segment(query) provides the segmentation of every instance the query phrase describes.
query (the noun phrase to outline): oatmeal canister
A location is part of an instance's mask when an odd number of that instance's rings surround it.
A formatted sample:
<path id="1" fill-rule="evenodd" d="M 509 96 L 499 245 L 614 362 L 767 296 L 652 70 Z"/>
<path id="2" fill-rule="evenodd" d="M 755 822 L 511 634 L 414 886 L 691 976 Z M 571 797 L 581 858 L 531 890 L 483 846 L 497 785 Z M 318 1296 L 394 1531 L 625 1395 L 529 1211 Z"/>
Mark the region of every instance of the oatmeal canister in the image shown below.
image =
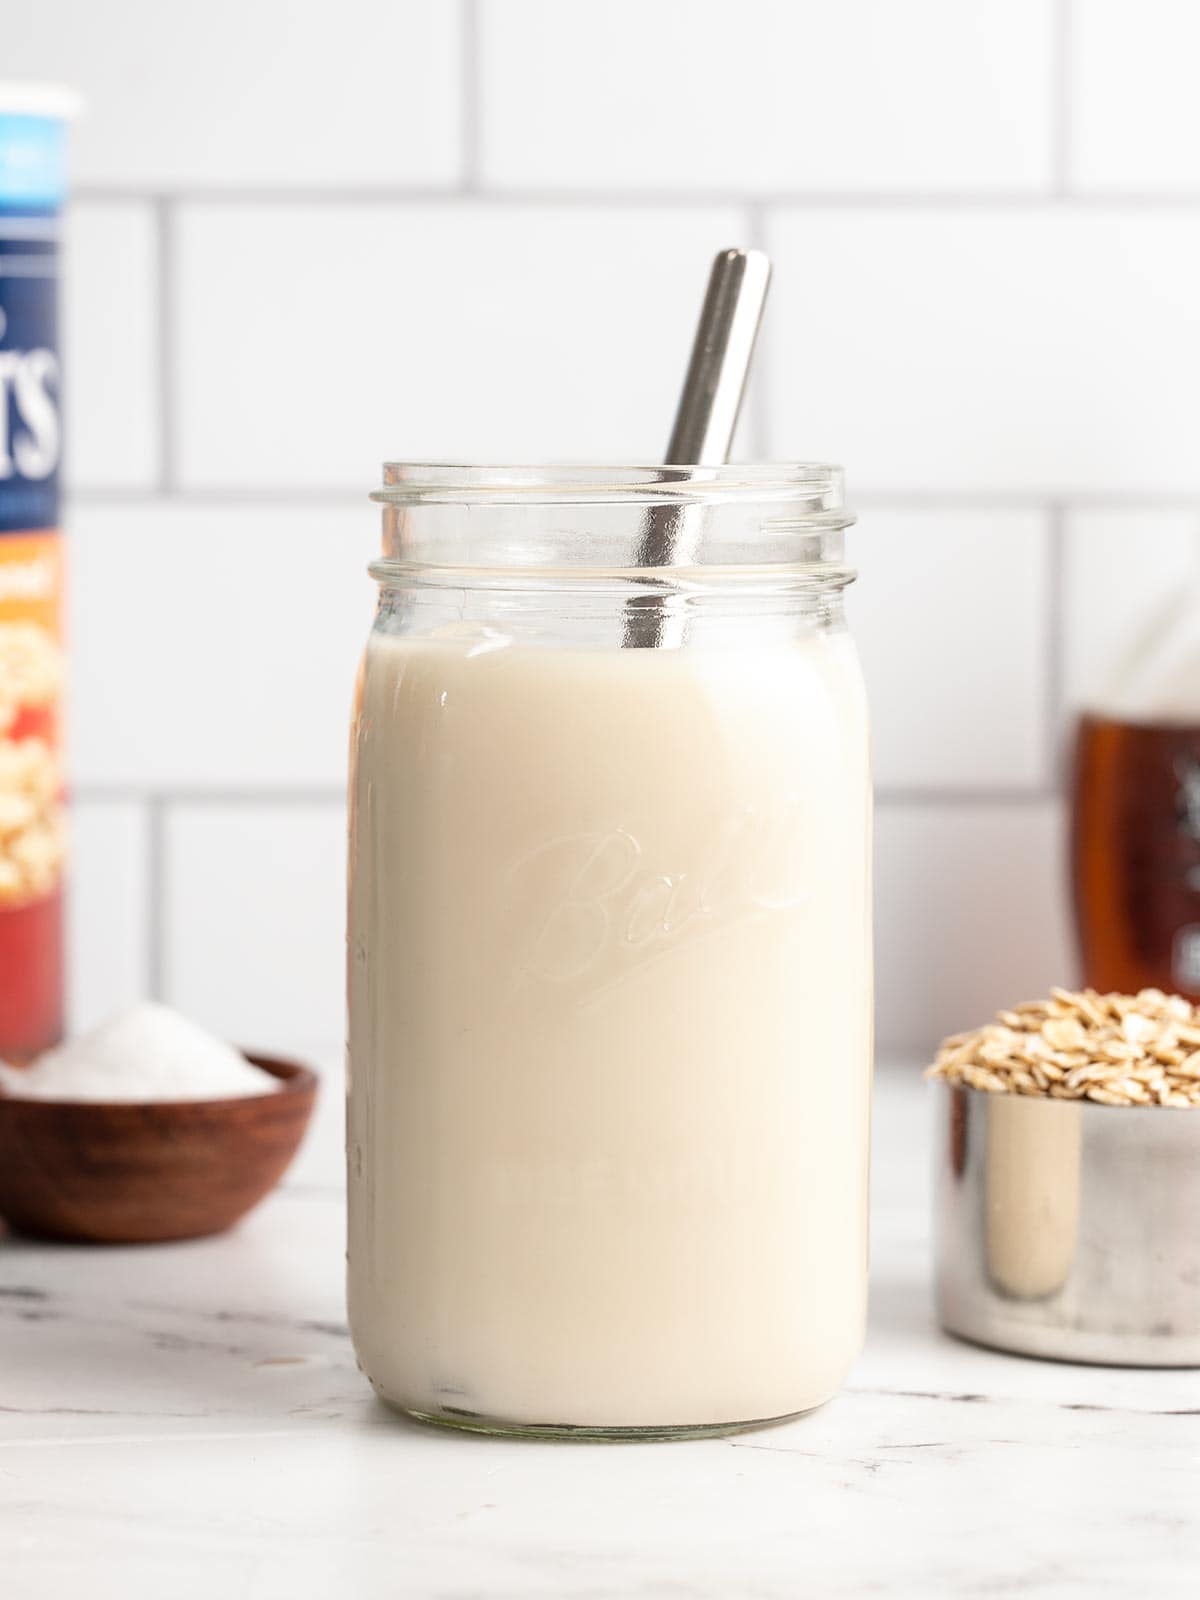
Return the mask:
<path id="1" fill-rule="evenodd" d="M 379 606 L 359 681 L 354 731 L 349 948 L 349 1293 L 352 1331 L 361 1365 L 384 1399 L 424 1420 L 484 1431 L 650 1437 L 719 1432 L 808 1410 L 834 1394 L 861 1345 L 865 1306 L 871 1004 L 867 729 L 861 673 L 842 613 L 844 504 L 839 470 L 817 466 L 498 468 L 391 466 L 386 470 Z M 642 566 L 646 530 L 687 522 L 674 563 Z"/>
<path id="2" fill-rule="evenodd" d="M 0 84 L 0 399 L 3 405 L 0 439 L 0 1058 L 21 1062 L 56 1041 L 61 1031 L 63 975 L 62 949 L 64 834 L 59 721 L 63 672 L 60 615 L 62 572 L 59 529 L 59 472 L 62 450 L 58 332 L 58 244 L 65 179 L 65 135 L 72 98 L 63 91 Z"/>

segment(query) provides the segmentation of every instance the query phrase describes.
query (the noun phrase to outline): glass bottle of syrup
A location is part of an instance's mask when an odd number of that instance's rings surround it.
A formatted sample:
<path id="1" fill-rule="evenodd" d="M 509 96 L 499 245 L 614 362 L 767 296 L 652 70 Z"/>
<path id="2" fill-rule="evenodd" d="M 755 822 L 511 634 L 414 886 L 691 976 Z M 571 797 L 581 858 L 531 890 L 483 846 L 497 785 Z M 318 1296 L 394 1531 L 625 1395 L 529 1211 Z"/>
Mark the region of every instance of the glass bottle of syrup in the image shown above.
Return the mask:
<path id="1" fill-rule="evenodd" d="M 1100 709 L 1083 714 L 1077 727 L 1072 774 L 1072 867 L 1075 915 L 1085 982 L 1103 992 L 1155 987 L 1200 1001 L 1200 575 L 1153 622 L 1121 668 Z"/>

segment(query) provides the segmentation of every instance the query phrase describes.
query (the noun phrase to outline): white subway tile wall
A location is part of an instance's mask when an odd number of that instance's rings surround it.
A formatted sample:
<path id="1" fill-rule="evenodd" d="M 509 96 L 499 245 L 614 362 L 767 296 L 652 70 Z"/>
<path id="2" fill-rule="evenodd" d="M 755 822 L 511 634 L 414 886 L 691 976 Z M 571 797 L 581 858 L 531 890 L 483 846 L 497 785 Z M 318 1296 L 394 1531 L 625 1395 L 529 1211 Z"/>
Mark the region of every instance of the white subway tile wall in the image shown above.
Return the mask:
<path id="1" fill-rule="evenodd" d="M 241 204 L 180 206 L 175 244 L 174 393 L 182 487 L 270 486 L 362 490 L 374 484 L 384 458 L 552 459 L 641 457 L 669 425 L 711 256 L 745 226 L 736 207 L 641 210 L 442 204 Z"/>
<path id="2" fill-rule="evenodd" d="M 882 807 L 877 821 L 877 983 L 879 1016 L 892 1043 L 919 1052 L 931 1039 L 975 1025 L 1018 996 L 1045 993 L 1047 983 L 1070 971 L 1073 959 L 1066 917 L 1061 803 L 1027 798 L 1023 803 L 985 803 L 969 808 L 943 803 L 899 803 Z"/>
<path id="3" fill-rule="evenodd" d="M 1189 581 L 1200 569 L 1200 509 L 1079 509 L 1067 515 L 1064 581 L 1070 600 L 1064 620 L 1063 655 L 1064 708 L 1068 712 L 1101 707 L 1119 681 L 1124 667 L 1152 630 L 1160 629 L 1174 606 L 1191 601 L 1194 593 Z"/>
<path id="4" fill-rule="evenodd" d="M 63 302 L 63 352 L 70 378 L 65 385 L 66 465 L 72 484 L 90 489 L 148 489 L 156 483 L 160 467 L 161 398 L 158 385 L 159 275 L 158 217 L 153 206 L 143 201 L 99 201 L 80 199 L 70 209 L 63 249 L 67 269 Z"/>
<path id="5" fill-rule="evenodd" d="M 481 7 L 483 63 L 481 171 L 496 186 L 713 190 L 725 186 L 744 193 L 914 190 L 1045 192 L 1052 182 L 1052 69 L 1054 33 L 1044 0 L 843 0 L 785 4 L 773 0 L 712 0 L 613 0 L 583 7 L 552 0 L 501 0 Z"/>
<path id="6" fill-rule="evenodd" d="M 861 652 L 873 714 L 873 756 L 876 783 L 886 792 L 931 789 L 1022 792 L 1044 786 L 1049 776 L 1047 605 L 1050 591 L 1048 518 L 1037 511 L 995 509 L 982 511 L 936 508 L 902 511 L 879 508 L 867 513 L 848 541 L 861 576 L 850 592 L 847 610 Z"/>
<path id="7" fill-rule="evenodd" d="M 144 802 L 77 797 L 72 813 L 73 865 L 69 896 L 67 942 L 69 985 L 68 1005 L 74 1027 L 90 1027 L 112 1012 L 145 997 L 150 979 L 150 943 L 154 919 L 148 915 L 151 863 L 150 817 Z"/>
<path id="8" fill-rule="evenodd" d="M 1192 0 L 1076 0 L 1071 15 L 1070 101 L 1072 120 L 1072 177 L 1081 190 L 1089 193 L 1186 194 L 1200 197 L 1200 100 L 1197 96 L 1195 64 L 1200 47 L 1200 10 Z"/>
<path id="9" fill-rule="evenodd" d="M 163 898 L 157 966 L 162 998 L 241 1044 L 264 1052 L 312 1049 L 315 1041 L 338 1040 L 343 1030 L 346 812 L 343 801 L 266 800 L 206 803 L 181 802 L 166 808 L 160 841 Z"/>
<path id="10" fill-rule="evenodd" d="M 356 665 L 372 617 L 374 592 L 365 568 L 379 546 L 378 513 L 361 497 L 339 505 L 199 504 L 168 498 L 125 504 L 80 503 L 71 518 L 71 770 L 82 791 L 111 787 L 137 792 L 321 789 L 332 794 L 344 785 L 349 718 Z"/>
<path id="11" fill-rule="evenodd" d="M 1200 494 L 1200 451 L 1194 447 L 1200 382 L 1200 330 L 1196 286 L 1200 279 L 1200 210 L 1059 204 L 986 206 L 973 201 L 949 207 L 782 207 L 768 214 L 766 236 L 781 273 L 767 386 L 768 446 L 776 454 L 802 450 L 846 460 L 860 489 L 878 493 L 1021 494 L 1043 498 L 1079 494 Z"/>
<path id="12" fill-rule="evenodd" d="M 332 185 L 446 185 L 461 178 L 463 167 L 461 7 L 450 0 L 274 0 L 204 0 L 204 5 L 166 4 L 156 0 L 36 0 L 4 29 L 4 75 L 69 83 L 84 96 L 86 114 L 76 145 L 73 168 L 80 185 L 171 194 L 182 187 L 302 189 Z"/>
<path id="13" fill-rule="evenodd" d="M 340 1038 L 345 739 L 351 682 L 373 595 L 364 567 L 378 535 L 367 494 L 384 456 L 653 457 L 666 431 L 710 252 L 729 242 L 769 246 L 777 281 L 740 453 L 842 459 L 862 518 L 849 547 L 862 575 L 850 602 L 871 689 L 878 784 L 878 1034 L 884 1054 L 924 1055 L 939 1036 L 1018 994 L 1073 976 L 1062 858 L 1061 756 L 1072 710 L 1097 693 L 1145 607 L 1170 594 L 1191 562 L 1200 502 L 1200 117 L 1188 72 L 1200 26 L 1187 0 L 743 0 L 613 0 L 605 6 L 534 0 L 274 0 L 167 8 L 145 0 L 40 0 L 6 36 L 5 73 L 75 82 L 90 104 L 77 127 L 67 302 L 77 871 L 72 907 L 73 1009 L 80 1024 L 145 988 L 250 1044 L 325 1048 Z"/>

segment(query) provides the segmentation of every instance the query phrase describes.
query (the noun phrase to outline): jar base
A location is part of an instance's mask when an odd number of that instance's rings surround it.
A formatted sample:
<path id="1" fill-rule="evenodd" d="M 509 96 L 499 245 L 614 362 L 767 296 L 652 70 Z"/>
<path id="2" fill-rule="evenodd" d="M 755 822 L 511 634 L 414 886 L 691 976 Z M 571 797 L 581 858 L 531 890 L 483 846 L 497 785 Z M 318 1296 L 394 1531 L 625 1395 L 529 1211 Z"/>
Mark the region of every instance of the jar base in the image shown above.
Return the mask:
<path id="1" fill-rule="evenodd" d="M 430 1412 L 395 1402 L 377 1389 L 381 1399 L 391 1408 L 422 1424 L 496 1437 L 619 1443 L 677 1441 L 720 1437 L 766 1428 L 794 1420 L 819 1406 L 764 1418 L 722 1423 L 636 1426 L 578 1425 L 515 1422 L 452 1409 Z"/>

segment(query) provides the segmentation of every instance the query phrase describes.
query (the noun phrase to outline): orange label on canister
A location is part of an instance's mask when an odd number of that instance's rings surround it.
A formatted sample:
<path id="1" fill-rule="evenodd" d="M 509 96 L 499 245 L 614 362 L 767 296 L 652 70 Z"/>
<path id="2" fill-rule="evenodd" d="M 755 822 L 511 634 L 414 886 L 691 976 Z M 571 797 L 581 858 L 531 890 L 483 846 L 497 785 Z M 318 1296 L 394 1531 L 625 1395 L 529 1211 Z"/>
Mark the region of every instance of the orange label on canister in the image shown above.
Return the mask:
<path id="1" fill-rule="evenodd" d="M 0 1054 L 23 1055 L 51 1042 L 59 1028 L 61 977 L 61 885 L 67 851 L 60 740 L 64 661 L 61 633 L 62 566 L 61 543 L 57 530 L 32 533 L 0 533 Z"/>

